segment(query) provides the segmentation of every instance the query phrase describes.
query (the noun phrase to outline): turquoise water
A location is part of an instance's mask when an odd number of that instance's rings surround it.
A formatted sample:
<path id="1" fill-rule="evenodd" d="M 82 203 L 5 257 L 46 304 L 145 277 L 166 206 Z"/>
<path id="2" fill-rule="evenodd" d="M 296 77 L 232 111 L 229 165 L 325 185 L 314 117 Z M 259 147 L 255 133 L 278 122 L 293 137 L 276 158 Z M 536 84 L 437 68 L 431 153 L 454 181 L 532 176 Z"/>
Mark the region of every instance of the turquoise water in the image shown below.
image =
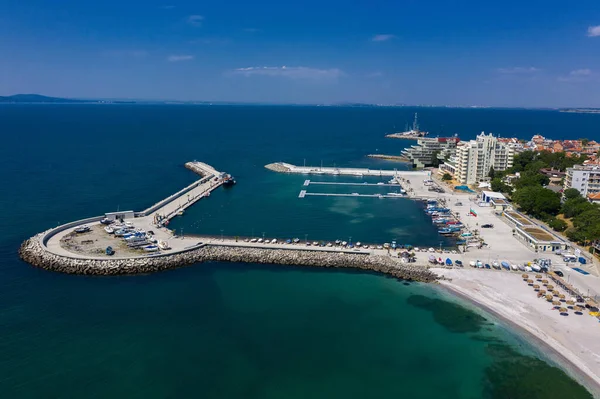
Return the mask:
<path id="1" fill-rule="evenodd" d="M 308 233 L 310 239 L 396 240 L 415 245 L 438 245 L 439 239 L 417 204 L 407 200 L 382 200 L 375 198 L 296 198 L 306 177 L 275 174 L 262 166 L 274 161 L 345 166 L 396 167 L 400 165 L 366 159 L 363 155 L 374 152 L 395 153 L 410 142 L 383 139 L 383 135 L 411 118 L 412 109 L 363 109 L 357 108 L 34 105 L 30 106 L 0 106 L 0 127 L 4 140 L 0 150 L 0 174 L 3 184 L 0 248 L 0 391 L 9 398 L 70 397 L 141 397 L 269 398 L 294 397 L 526 398 L 590 397 L 561 371 L 538 359 L 538 352 L 510 332 L 451 301 L 433 286 L 403 283 L 377 275 L 236 264 L 205 264 L 148 276 L 100 278 L 61 275 L 35 269 L 17 259 L 16 250 L 22 239 L 56 224 L 120 208 L 143 209 L 197 178 L 183 167 L 184 161 L 200 159 L 233 174 L 239 183 L 230 190 L 219 190 L 190 210 L 174 224 L 188 232 L 236 235 L 301 236 Z M 542 133 L 556 137 L 569 125 L 592 139 L 593 121 L 589 115 L 538 111 L 425 109 L 419 116 L 433 126 L 457 127 L 470 136 L 484 128 L 499 132 Z"/>
<path id="2" fill-rule="evenodd" d="M 458 190 L 472 193 L 476 192 L 474 191 L 467 186 L 465 185 L 461 186 L 455 186 L 455 189 Z"/>

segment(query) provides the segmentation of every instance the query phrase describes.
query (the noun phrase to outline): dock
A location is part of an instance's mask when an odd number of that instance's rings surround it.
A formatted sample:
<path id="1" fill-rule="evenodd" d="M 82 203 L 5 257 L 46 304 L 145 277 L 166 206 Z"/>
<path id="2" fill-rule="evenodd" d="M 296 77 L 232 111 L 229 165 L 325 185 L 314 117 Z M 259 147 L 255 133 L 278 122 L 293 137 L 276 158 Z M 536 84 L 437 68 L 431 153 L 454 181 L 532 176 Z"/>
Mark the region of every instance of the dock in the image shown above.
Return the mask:
<path id="1" fill-rule="evenodd" d="M 220 178 L 223 174 L 207 164 L 197 161 L 185 163 L 186 168 L 200 175 L 201 178 L 188 186 L 144 211 L 142 214 L 150 217 L 154 220 L 169 220 L 176 216 L 181 211 L 183 211 L 194 204 L 201 199 L 210 196 L 211 192 L 223 184 L 223 179 Z"/>
<path id="2" fill-rule="evenodd" d="M 305 198 L 305 196 L 318 196 L 341 197 L 361 197 L 384 198 L 406 198 L 409 196 L 404 195 L 400 195 L 378 194 L 362 194 L 354 193 L 350 194 L 330 193 L 310 193 L 303 190 L 300 193 L 299 198 Z"/>
<path id="3" fill-rule="evenodd" d="M 304 186 L 308 186 L 312 184 L 317 185 L 329 185 L 352 186 L 365 186 L 392 187 L 400 187 L 400 184 L 396 183 L 370 183 L 364 182 L 360 183 L 354 182 L 319 182 L 308 180 L 304 181 Z"/>
<path id="4" fill-rule="evenodd" d="M 355 176 L 358 177 L 370 176 L 377 177 L 400 177 L 409 179 L 415 177 L 425 177 L 429 175 L 429 172 L 425 171 L 412 171 L 376 169 L 360 168 L 346 168 L 332 167 L 298 166 L 291 164 L 282 162 L 278 162 L 264 166 L 268 169 L 278 172 L 300 174 L 325 175 Z"/>

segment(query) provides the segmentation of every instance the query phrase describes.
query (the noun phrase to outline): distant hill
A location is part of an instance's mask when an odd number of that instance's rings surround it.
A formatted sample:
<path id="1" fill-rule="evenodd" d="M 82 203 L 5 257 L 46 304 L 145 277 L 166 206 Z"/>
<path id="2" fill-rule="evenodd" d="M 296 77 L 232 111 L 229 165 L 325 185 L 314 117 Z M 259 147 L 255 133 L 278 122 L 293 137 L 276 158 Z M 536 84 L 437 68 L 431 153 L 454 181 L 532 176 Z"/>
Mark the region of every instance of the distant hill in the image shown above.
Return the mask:
<path id="1" fill-rule="evenodd" d="M 35 94 L 15 94 L 17 95 L 5 96 L 0 96 L 0 103 L 77 103 L 92 102 L 94 101 L 79 100 L 51 97 Z"/>

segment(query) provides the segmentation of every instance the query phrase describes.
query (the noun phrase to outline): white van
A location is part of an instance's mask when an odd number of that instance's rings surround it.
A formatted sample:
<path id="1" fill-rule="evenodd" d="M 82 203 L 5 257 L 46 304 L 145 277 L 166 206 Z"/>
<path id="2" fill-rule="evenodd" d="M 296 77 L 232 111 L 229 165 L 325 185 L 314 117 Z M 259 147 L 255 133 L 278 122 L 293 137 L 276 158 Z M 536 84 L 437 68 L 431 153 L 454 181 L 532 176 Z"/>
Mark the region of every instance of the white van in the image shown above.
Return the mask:
<path id="1" fill-rule="evenodd" d="M 577 262 L 577 256 L 569 254 L 563 254 L 563 260 L 565 263 L 572 262 Z"/>

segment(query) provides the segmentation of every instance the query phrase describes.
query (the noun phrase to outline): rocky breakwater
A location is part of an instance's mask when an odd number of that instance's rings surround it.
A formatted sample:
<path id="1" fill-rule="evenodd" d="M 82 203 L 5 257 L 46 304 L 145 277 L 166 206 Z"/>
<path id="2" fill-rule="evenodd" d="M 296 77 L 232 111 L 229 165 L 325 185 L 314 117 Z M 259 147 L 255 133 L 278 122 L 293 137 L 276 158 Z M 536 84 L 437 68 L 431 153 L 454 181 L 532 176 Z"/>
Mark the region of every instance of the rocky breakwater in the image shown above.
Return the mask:
<path id="1" fill-rule="evenodd" d="M 23 260 L 37 267 L 53 271 L 72 274 L 99 275 L 145 274 L 203 262 L 234 262 L 340 268 L 353 268 L 385 274 L 399 279 L 426 282 L 432 282 L 438 279 L 437 275 L 425 268 L 411 265 L 402 264 L 386 256 L 382 256 L 299 250 L 255 248 L 232 246 L 205 246 L 178 253 L 130 258 L 93 258 L 87 259 L 62 256 L 51 253 L 40 243 L 41 234 L 27 240 L 20 246 L 19 255 Z"/>
<path id="2" fill-rule="evenodd" d="M 278 172 L 286 173 L 290 172 L 290 169 L 281 163 L 273 163 L 265 165 L 265 168 L 273 171 Z"/>

